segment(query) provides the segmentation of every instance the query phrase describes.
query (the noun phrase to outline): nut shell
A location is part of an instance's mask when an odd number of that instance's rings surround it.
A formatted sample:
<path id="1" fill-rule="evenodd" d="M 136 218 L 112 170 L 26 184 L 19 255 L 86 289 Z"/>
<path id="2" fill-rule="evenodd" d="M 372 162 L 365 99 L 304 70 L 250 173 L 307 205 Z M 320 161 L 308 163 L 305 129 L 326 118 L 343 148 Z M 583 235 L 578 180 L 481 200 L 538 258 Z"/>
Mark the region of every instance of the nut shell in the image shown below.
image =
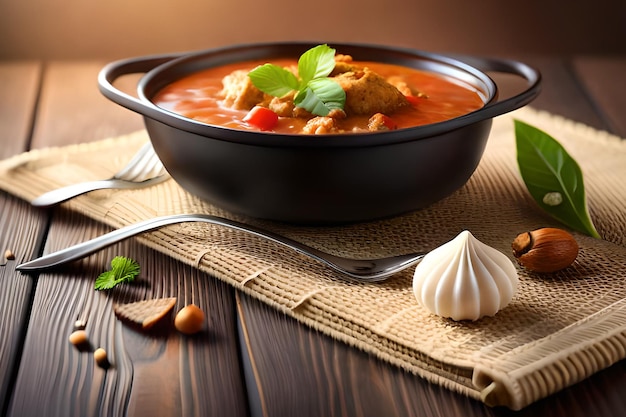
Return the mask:
<path id="1" fill-rule="evenodd" d="M 519 264 L 531 271 L 542 273 L 549 273 L 558 271 L 568 267 L 574 262 L 577 257 L 579 250 L 578 244 L 573 236 L 566 231 L 558 228 L 543 228 L 520 234 L 515 238 L 512 244 L 513 253 Z"/>

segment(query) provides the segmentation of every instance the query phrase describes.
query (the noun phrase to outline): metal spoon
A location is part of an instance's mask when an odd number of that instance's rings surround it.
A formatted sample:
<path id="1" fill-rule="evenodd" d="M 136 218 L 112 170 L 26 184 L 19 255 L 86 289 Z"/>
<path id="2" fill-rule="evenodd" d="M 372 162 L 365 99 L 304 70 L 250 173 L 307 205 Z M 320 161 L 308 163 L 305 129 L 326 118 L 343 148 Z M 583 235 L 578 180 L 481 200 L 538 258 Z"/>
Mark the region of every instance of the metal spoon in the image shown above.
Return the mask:
<path id="1" fill-rule="evenodd" d="M 363 281 L 370 282 L 382 281 L 396 273 L 418 263 L 424 257 L 425 253 L 415 253 L 377 259 L 350 259 L 329 254 L 283 236 L 252 226 L 231 220 L 210 215 L 200 214 L 181 214 L 158 217 L 127 226 L 93 239 L 41 257 L 17 266 L 16 270 L 25 271 L 32 271 L 48 269 L 86 256 L 106 247 L 132 236 L 168 225 L 187 222 L 203 222 L 227 227 L 255 235 L 285 246 L 326 264 L 335 270 L 350 277 Z"/>

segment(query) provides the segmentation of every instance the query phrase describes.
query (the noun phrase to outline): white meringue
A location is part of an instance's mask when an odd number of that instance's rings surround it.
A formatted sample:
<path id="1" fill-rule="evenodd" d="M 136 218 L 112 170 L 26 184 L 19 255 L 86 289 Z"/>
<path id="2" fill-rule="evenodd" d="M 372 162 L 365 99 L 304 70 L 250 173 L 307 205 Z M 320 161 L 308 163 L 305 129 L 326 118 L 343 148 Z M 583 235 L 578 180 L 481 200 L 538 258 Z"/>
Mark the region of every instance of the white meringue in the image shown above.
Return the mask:
<path id="1" fill-rule="evenodd" d="M 429 311 L 437 315 L 455 320 L 476 320 L 484 316 L 493 316 L 510 302 L 517 290 L 518 282 L 517 270 L 513 262 L 503 253 L 479 241 L 466 229 L 454 239 L 428 253 L 415 269 L 413 284 L 413 291 L 418 302 Z"/>

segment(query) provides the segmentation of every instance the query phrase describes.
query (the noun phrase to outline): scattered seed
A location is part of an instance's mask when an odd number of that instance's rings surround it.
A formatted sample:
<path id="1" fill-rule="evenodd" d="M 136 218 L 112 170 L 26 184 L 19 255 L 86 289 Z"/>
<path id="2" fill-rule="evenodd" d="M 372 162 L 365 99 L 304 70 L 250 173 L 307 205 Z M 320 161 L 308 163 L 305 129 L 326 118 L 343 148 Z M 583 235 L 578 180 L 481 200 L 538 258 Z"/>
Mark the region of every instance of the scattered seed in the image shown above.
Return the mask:
<path id="1" fill-rule="evenodd" d="M 74 324 L 74 329 L 75 331 L 80 330 L 85 330 L 86 326 L 86 322 L 83 320 L 76 320 Z"/>
<path id="2" fill-rule="evenodd" d="M 110 364 L 108 360 L 106 351 L 102 348 L 99 348 L 94 351 L 94 360 L 96 361 L 97 365 L 104 369 L 109 368 Z"/>
<path id="3" fill-rule="evenodd" d="M 13 260 L 15 259 L 15 255 L 12 250 L 8 249 L 7 249 L 4 254 L 6 260 Z"/>
<path id="4" fill-rule="evenodd" d="M 81 329 L 82 330 L 77 330 L 73 331 L 69 337 L 69 339 L 70 343 L 77 347 L 82 346 L 88 344 L 88 337 L 86 331 Z"/>
<path id="5" fill-rule="evenodd" d="M 189 335 L 197 333 L 202 330 L 205 318 L 204 312 L 198 307 L 196 305 L 190 304 L 181 309 L 176 315 L 174 324 L 177 330 L 182 333 Z"/>

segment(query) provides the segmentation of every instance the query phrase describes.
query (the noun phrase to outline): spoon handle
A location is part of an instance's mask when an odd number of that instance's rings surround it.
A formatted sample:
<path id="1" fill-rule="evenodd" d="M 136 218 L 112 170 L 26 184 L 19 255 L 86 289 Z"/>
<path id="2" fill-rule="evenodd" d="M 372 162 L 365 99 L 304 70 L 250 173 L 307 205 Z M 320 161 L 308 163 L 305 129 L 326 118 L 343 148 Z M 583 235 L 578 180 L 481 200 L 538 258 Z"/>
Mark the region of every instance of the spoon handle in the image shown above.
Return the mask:
<path id="1" fill-rule="evenodd" d="M 285 237 L 241 223 L 231 220 L 214 216 L 201 214 L 181 214 L 158 217 L 126 226 L 103 235 L 56 252 L 48 254 L 17 266 L 16 270 L 25 271 L 32 271 L 48 269 L 89 255 L 118 242 L 144 232 L 150 231 L 168 225 L 186 222 L 202 222 L 224 226 L 237 230 L 244 231 L 267 239 L 291 248 L 304 254 L 326 263 L 330 263 L 327 258 L 334 256 L 322 252 Z"/>
<path id="2" fill-rule="evenodd" d="M 180 214 L 154 218 L 123 227 L 103 235 L 67 248 L 18 265 L 16 269 L 22 271 L 33 271 L 49 269 L 71 261 L 79 259 L 120 241 L 142 233 L 168 225 L 186 222 L 203 222 L 222 226 L 249 233 L 285 246 L 325 264 L 347 276 L 363 281 L 372 282 L 382 281 L 399 271 L 405 269 L 421 260 L 424 254 L 413 254 L 401 255 L 388 258 L 366 260 L 342 258 L 316 249 L 281 235 L 246 224 L 224 218 L 202 214 Z"/>

